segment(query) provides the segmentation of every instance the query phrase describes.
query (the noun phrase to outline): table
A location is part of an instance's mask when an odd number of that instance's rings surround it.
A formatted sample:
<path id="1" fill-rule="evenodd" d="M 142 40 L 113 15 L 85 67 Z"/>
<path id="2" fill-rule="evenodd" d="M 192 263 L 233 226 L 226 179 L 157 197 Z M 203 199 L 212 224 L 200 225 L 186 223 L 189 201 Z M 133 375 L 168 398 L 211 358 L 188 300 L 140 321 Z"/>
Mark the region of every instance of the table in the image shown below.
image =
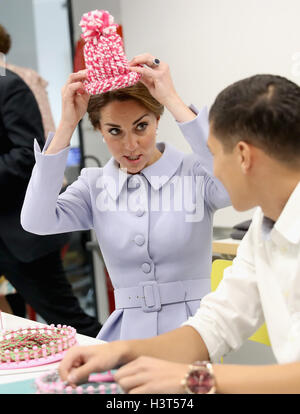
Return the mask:
<path id="1" fill-rule="evenodd" d="M 35 378 L 41 375 L 43 371 L 47 371 L 58 368 L 59 362 L 55 362 L 57 363 L 53 363 L 35 367 L 22 369 L 0 370 L 0 395 L 1 393 L 1 384 L 12 383 L 18 381 L 23 381 Z M 5 330 L 12 329 L 14 330 L 22 327 L 22 328 L 38 326 L 45 326 L 45 324 L 38 322 L 33 321 L 12 315 L 2 312 L 3 325 Z M 104 342 L 97 339 L 80 334 L 76 335 L 79 345 L 92 345 L 104 343 Z"/>
<path id="2" fill-rule="evenodd" d="M 242 240 L 238 240 L 229 238 L 227 239 L 214 240 L 212 244 L 212 250 L 213 254 L 220 254 L 236 256 L 237 250 L 241 241 Z"/>

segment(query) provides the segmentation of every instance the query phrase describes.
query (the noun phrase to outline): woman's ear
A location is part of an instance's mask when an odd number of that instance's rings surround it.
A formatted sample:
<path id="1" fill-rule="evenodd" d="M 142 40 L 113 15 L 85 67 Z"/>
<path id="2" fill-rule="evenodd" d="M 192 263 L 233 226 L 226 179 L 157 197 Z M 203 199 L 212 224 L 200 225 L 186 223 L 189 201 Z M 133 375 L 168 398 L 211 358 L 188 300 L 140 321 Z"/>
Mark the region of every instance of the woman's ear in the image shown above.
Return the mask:
<path id="1" fill-rule="evenodd" d="M 102 130 L 100 123 L 99 123 L 97 127 L 95 127 L 95 130 L 100 132 L 101 137 L 104 143 L 106 143 L 106 142 L 103 135 Z"/>
<path id="2" fill-rule="evenodd" d="M 159 125 L 160 117 L 161 116 L 157 116 L 156 121 L 157 119 L 156 130 L 157 130 Z"/>

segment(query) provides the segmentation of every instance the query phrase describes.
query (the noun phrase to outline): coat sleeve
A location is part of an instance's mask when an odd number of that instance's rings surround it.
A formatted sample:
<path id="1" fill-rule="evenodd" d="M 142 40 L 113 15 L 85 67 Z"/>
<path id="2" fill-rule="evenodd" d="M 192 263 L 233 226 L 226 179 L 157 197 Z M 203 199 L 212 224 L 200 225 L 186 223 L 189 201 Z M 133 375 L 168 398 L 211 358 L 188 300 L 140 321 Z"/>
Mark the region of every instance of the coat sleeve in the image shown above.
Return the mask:
<path id="1" fill-rule="evenodd" d="M 26 231 L 40 235 L 61 233 L 91 229 L 93 225 L 88 177 L 88 169 L 83 169 L 78 179 L 71 185 L 63 193 L 59 194 L 63 183 L 64 172 L 69 150 L 69 147 L 62 150 L 56 154 L 44 154 L 54 135 L 50 135 L 46 142 L 43 152 L 42 153 L 37 142 L 34 143 L 34 149 L 36 161 L 26 193 L 21 214 L 21 225 Z"/>
<path id="2" fill-rule="evenodd" d="M 41 115 L 36 101 L 31 91 L 24 81 L 14 74 L 8 74 L 0 81 L 0 129 L 3 133 L 2 140 L 6 142 L 2 144 L 6 146 L 7 150 L 0 155 L 0 190 L 2 194 L 6 193 L 8 188 L 14 188 L 17 192 L 24 187 L 24 192 L 30 177 L 34 163 L 33 144 L 34 138 L 37 137 L 42 143 L 44 140 L 44 132 L 42 124 Z M 2 199 L 2 204 L 6 201 Z"/>
<path id="3" fill-rule="evenodd" d="M 207 146 L 207 141 L 209 132 L 208 111 L 207 107 L 202 108 L 199 112 L 192 104 L 191 109 L 197 115 L 195 119 L 191 121 L 183 123 L 178 123 L 178 125 L 194 153 L 197 154 L 197 160 L 194 165 L 194 174 L 204 176 L 205 184 L 205 194 L 204 192 L 205 202 L 208 204 L 212 211 L 229 206 L 231 203 L 228 193 L 221 182 L 213 175 L 213 157 Z"/>
<path id="4" fill-rule="evenodd" d="M 264 322 L 264 318 L 257 283 L 253 250 L 252 230 L 251 227 L 243 239 L 238 249 L 237 255 L 233 262 L 232 266 L 225 269 L 223 278 L 215 292 L 210 293 L 202 299 L 200 307 L 194 316 L 189 318 L 183 325 L 192 326 L 200 334 L 206 345 L 212 362 L 218 362 L 222 356 L 233 350 L 237 350 Z"/>

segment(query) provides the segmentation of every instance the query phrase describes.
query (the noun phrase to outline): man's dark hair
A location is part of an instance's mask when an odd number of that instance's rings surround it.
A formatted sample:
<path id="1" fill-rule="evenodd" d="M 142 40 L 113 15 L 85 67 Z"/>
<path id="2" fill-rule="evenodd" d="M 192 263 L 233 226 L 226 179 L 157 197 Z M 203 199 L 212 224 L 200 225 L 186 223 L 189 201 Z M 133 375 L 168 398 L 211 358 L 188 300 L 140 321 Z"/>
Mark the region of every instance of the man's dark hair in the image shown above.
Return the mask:
<path id="1" fill-rule="evenodd" d="M 271 156 L 281 161 L 300 166 L 300 87 L 284 77 L 265 74 L 267 75 L 256 75 L 239 81 L 224 89 L 217 97 L 210 110 L 209 117 L 214 135 L 222 142 L 225 150 L 231 151 L 237 142 L 242 140 L 258 147 Z"/>

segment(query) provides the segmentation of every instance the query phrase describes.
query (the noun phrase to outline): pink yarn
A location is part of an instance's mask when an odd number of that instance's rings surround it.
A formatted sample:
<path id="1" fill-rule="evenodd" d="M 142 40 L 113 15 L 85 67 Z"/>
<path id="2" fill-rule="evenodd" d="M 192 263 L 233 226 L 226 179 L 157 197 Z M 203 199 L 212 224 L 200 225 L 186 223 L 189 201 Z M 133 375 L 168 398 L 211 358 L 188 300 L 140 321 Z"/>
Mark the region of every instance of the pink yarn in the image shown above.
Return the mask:
<path id="1" fill-rule="evenodd" d="M 129 64 L 124 52 L 123 43 L 121 38 L 116 32 L 118 25 L 114 24 L 114 18 L 107 11 L 101 10 L 96 10 L 83 14 L 80 24 L 83 32 L 81 36 L 85 40 L 84 53 L 85 62 L 87 70 L 87 81 L 84 82 L 84 86 L 87 92 L 92 95 L 104 93 L 116 89 L 124 88 L 135 84 L 140 80 L 141 75 L 137 73 L 129 71 Z"/>

